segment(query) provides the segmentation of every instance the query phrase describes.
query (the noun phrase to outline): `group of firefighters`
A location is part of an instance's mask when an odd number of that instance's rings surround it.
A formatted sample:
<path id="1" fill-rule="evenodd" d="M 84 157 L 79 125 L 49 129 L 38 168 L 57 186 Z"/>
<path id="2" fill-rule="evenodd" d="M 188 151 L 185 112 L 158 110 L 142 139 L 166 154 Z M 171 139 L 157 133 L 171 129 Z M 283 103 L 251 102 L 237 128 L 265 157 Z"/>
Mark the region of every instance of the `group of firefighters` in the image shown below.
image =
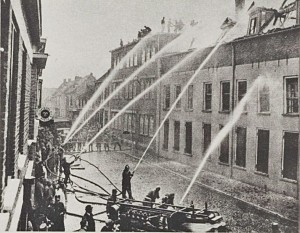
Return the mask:
<path id="1" fill-rule="evenodd" d="M 103 227 L 101 231 L 111 232 L 117 230 L 114 225 L 120 224 L 121 228 L 122 217 L 121 215 L 119 219 L 118 213 L 114 207 L 117 202 L 117 189 L 112 189 L 112 195 L 107 199 L 107 203 L 106 210 L 108 217 L 108 221 L 106 221 L 106 225 Z M 122 176 L 122 200 L 127 199 L 127 193 L 129 200 L 133 200 L 132 192 L 131 187 L 131 179 L 135 173 L 130 171 L 129 165 L 126 165 L 123 171 Z M 159 191 L 160 193 L 160 187 L 156 187 L 155 189 L 150 191 L 145 197 L 143 201 L 143 206 L 153 207 L 153 205 L 160 196 Z M 171 194 L 166 194 L 162 199 L 162 203 L 158 206 L 161 208 L 168 208 L 168 205 L 174 205 L 174 200 L 175 194 L 173 193 Z M 123 231 L 129 230 L 124 228 L 125 229 L 117 229 Z"/>
<path id="2" fill-rule="evenodd" d="M 96 147 L 96 151 L 101 152 L 102 150 L 106 151 L 110 151 L 112 147 L 114 151 L 115 150 L 122 150 L 122 138 L 119 134 L 112 131 L 107 130 L 95 140 L 95 142 L 90 143 L 88 147 L 85 151 L 92 152 L 94 151 L 94 144 Z M 77 151 L 82 151 L 87 143 L 87 142 L 91 141 L 93 137 L 93 133 L 89 133 L 87 137 L 85 138 L 79 137 L 81 138 L 73 138 L 70 142 L 65 145 L 68 149 L 66 150 L 72 152 Z"/>
<path id="3" fill-rule="evenodd" d="M 33 230 L 65 231 L 65 226 L 64 221 L 66 213 L 65 205 L 66 201 L 66 191 L 68 182 L 70 181 L 71 169 L 72 164 L 78 159 L 76 158 L 70 162 L 64 156 L 64 149 L 60 146 L 60 142 L 54 143 L 54 137 L 46 127 L 40 135 L 41 142 L 37 156 L 35 169 L 36 175 L 36 183 L 37 211 L 34 213 L 32 222 Z M 134 171 L 131 172 L 129 166 L 126 165 L 122 174 L 122 199 L 133 199 L 131 187 L 131 180 L 134 175 Z M 117 191 L 115 189 L 107 201 L 107 213 L 109 219 L 101 231 L 116 231 L 115 226 L 117 218 L 111 211 L 111 204 L 117 202 Z M 104 144 L 104 149 L 109 151 L 109 145 L 112 144 L 115 150 L 117 146 L 121 151 L 121 143 L 118 136 L 115 133 L 106 131 L 102 137 L 101 141 L 97 141 L 97 149 L 101 152 L 101 142 Z M 87 205 L 85 209 L 85 213 L 80 222 L 80 229 L 76 231 L 95 231 L 95 221 L 93 217 L 92 209 L 92 205 Z M 143 206 L 151 206 L 159 197 L 160 187 L 158 187 L 148 193 L 144 199 Z M 163 203 L 168 204 L 173 204 L 174 194 L 167 195 L 163 198 L 161 207 L 163 208 Z M 45 177 L 50 178 L 51 173 L 65 174 L 63 179 L 59 179 L 52 177 L 52 179 L 46 179 Z M 47 170 L 50 170 L 48 176 L 47 175 Z"/>

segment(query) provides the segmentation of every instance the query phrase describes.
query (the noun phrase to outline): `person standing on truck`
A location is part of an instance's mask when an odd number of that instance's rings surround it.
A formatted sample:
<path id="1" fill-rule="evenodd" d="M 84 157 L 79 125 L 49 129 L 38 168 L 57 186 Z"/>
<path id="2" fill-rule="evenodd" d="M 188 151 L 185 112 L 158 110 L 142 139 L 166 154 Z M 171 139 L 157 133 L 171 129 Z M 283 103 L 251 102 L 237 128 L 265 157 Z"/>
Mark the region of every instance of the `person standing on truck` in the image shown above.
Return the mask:
<path id="1" fill-rule="evenodd" d="M 131 174 L 130 170 L 129 165 L 126 165 L 123 171 L 122 176 L 122 196 L 123 198 L 127 198 L 126 193 L 127 192 L 129 196 L 129 199 L 133 199 L 132 195 L 131 186 L 131 178 L 132 178 L 134 174 L 134 170 Z"/>

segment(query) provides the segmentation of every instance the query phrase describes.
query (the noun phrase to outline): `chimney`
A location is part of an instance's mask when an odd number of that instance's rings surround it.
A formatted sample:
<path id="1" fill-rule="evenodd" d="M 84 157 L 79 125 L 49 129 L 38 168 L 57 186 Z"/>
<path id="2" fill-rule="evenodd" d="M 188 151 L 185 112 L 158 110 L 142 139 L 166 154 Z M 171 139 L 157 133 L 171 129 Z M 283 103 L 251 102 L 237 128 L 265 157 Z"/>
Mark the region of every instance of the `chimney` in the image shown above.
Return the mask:
<path id="1" fill-rule="evenodd" d="M 66 83 L 66 79 L 65 78 L 63 83 Z"/>
<path id="2" fill-rule="evenodd" d="M 236 18 L 238 18 L 242 12 L 245 6 L 245 0 L 235 0 L 235 12 Z"/>

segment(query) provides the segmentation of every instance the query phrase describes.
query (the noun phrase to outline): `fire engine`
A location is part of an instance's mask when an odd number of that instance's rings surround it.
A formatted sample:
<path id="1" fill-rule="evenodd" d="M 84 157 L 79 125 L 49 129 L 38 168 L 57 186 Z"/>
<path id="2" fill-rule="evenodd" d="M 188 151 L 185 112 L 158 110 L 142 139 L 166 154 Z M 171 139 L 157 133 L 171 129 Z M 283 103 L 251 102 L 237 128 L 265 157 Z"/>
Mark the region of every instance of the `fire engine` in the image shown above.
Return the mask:
<path id="1" fill-rule="evenodd" d="M 192 203 L 190 207 L 171 205 L 173 204 L 165 204 L 142 201 L 123 199 L 110 199 L 107 203 L 107 212 L 108 216 L 118 227 L 120 231 L 142 231 L 155 232 L 170 231 L 175 232 L 179 231 L 190 232 L 230 232 L 225 223 L 222 216 L 216 211 L 209 210 L 206 203 L 204 209 L 196 209 Z"/>

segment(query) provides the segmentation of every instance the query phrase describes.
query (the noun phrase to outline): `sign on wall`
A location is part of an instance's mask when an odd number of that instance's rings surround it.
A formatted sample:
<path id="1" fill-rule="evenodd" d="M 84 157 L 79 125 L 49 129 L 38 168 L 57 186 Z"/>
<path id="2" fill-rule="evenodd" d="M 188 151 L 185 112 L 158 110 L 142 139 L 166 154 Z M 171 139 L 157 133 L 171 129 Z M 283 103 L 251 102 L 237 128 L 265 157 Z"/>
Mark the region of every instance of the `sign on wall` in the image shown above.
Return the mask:
<path id="1" fill-rule="evenodd" d="M 45 107 L 41 108 L 38 111 L 38 119 L 43 122 L 47 122 L 51 120 L 52 120 L 53 116 L 51 110 L 49 108 Z"/>

